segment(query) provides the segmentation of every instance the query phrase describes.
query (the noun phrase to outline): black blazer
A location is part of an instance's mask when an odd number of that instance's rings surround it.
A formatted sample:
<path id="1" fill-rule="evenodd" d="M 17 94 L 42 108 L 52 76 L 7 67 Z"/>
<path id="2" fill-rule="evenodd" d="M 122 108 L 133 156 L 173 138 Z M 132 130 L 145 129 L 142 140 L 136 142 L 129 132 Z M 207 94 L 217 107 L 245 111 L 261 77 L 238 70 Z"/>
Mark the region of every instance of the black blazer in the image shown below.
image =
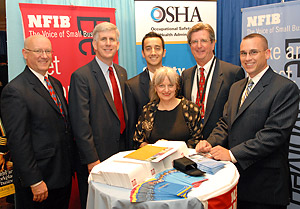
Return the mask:
<path id="1" fill-rule="evenodd" d="M 120 122 L 114 102 L 105 78 L 96 60 L 94 58 L 92 61 L 77 70 L 72 74 L 69 92 L 69 98 L 70 116 L 76 143 L 79 150 L 80 157 L 83 164 L 88 164 L 98 160 L 102 161 L 114 154 L 124 149 L 127 142 L 123 141 L 120 141 Z M 125 82 L 127 79 L 127 73 L 124 68 L 114 63 L 114 67 L 121 85 L 123 106 L 125 117 L 125 121 L 127 124 L 127 113 L 126 104 L 124 103 L 125 95 Z"/>
<path id="2" fill-rule="evenodd" d="M 133 144 L 132 146 L 133 141 L 133 137 L 138 119 L 142 112 L 143 108 L 143 106 L 147 104 L 150 100 L 149 95 L 149 91 L 150 79 L 148 71 L 145 70 L 136 76 L 130 79 L 125 82 L 125 94 L 126 102 L 128 109 L 128 118 L 127 129 L 128 141 L 132 143 L 130 145 L 132 149 Z"/>
<path id="3" fill-rule="evenodd" d="M 209 92 L 207 99 L 204 122 L 202 131 L 203 139 L 206 139 L 209 135 L 222 115 L 224 106 L 227 100 L 230 88 L 233 83 L 245 77 L 245 72 L 241 67 L 228 63 L 216 58 L 216 62 L 214 71 Z M 194 78 L 195 72 L 197 65 L 193 67 L 185 70 L 184 70 L 181 77 L 181 94 L 188 99 L 191 100 L 191 95 Z"/>
<path id="4" fill-rule="evenodd" d="M 247 82 L 247 78 L 233 84 L 229 94 L 228 101 L 225 106 L 223 117 L 207 140 L 210 143 L 214 146 L 218 144 L 229 148 L 237 161 L 236 165 L 240 173 L 240 179 L 238 185 L 238 199 L 260 203 L 282 205 L 288 205 L 291 188 L 291 182 L 289 170 L 288 155 L 290 136 L 298 115 L 299 95 L 299 91 L 297 85 L 290 80 L 276 73 L 270 67 L 251 92 L 240 108 L 239 107 L 241 97 Z"/>
<path id="5" fill-rule="evenodd" d="M 1 108 L 3 123 L 6 130 L 8 141 L 8 145 L 14 165 L 14 183 L 16 187 L 27 187 L 43 180 L 46 184 L 49 190 L 63 187 L 71 182 L 71 153 L 72 139 L 71 132 L 68 120 L 68 114 L 67 103 L 63 94 L 63 89 L 61 83 L 56 79 L 49 75 L 49 79 L 55 91 L 61 102 L 66 118 L 62 116 L 57 106 L 51 97 L 48 91 L 36 76 L 26 66 L 25 70 L 2 89 Z"/>

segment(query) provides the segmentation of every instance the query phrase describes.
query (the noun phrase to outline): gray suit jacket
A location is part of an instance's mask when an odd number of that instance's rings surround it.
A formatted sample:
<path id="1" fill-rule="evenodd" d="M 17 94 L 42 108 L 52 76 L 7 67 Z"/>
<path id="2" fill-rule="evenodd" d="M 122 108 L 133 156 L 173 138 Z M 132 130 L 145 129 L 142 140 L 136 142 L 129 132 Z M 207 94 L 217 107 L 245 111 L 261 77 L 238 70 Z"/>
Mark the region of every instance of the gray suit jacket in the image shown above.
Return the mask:
<path id="1" fill-rule="evenodd" d="M 216 62 L 211 84 L 209 93 L 207 99 L 204 122 L 202 131 L 203 139 L 206 139 L 209 135 L 222 115 L 224 106 L 227 100 L 230 88 L 233 83 L 245 77 L 244 70 L 240 67 L 223 61 L 216 58 Z M 184 70 L 181 77 L 181 95 L 185 97 L 189 100 L 191 100 L 191 95 L 194 78 L 195 72 L 197 66 Z"/>
<path id="2" fill-rule="evenodd" d="M 56 79 L 49 75 L 49 79 L 54 89 L 62 104 L 62 107 L 66 116 L 64 119 L 55 103 L 47 90 L 36 76 L 26 67 L 24 71 L 8 84 L 7 84 L 2 93 L 1 106 L 2 117 L 8 140 L 8 145 L 14 165 L 14 183 L 17 187 L 28 187 L 42 180 L 46 183 L 49 190 L 63 187 L 71 182 L 72 139 L 71 131 L 68 120 L 68 114 L 67 103 L 64 97 L 61 83 Z"/>
<path id="3" fill-rule="evenodd" d="M 79 150 L 80 157 L 83 164 L 88 164 L 98 160 L 102 161 L 114 154 L 125 148 L 125 141 L 120 141 L 120 122 L 114 102 L 105 78 L 96 60 L 94 58 L 92 61 L 74 72 L 71 77 L 69 96 L 70 118 L 76 143 Z M 126 106 L 124 103 L 125 93 L 124 86 L 127 79 L 127 73 L 124 68 L 114 63 L 114 65 L 122 90 L 123 106 L 125 117 L 125 123 L 127 120 L 127 113 Z"/>
<path id="4" fill-rule="evenodd" d="M 241 96 L 247 82 L 247 78 L 233 84 L 229 94 L 228 101 L 225 106 L 223 116 L 217 126 L 207 140 L 210 143 L 214 146 L 219 144 L 230 149 L 237 161 L 236 165 L 240 173 L 240 179 L 238 185 L 238 199 L 261 203 L 283 205 L 288 205 L 291 186 L 288 158 L 289 143 L 291 133 L 298 115 L 299 93 L 298 87 L 295 83 L 284 77 L 279 75 L 269 68 L 251 92 L 240 108 L 239 107 Z"/>

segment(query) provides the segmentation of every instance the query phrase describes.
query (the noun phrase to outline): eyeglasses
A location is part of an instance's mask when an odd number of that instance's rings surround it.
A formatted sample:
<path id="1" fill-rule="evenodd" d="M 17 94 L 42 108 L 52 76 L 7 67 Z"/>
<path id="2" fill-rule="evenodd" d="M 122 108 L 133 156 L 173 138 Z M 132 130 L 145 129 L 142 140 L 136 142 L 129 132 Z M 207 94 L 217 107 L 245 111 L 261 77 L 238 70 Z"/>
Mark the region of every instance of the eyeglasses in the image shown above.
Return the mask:
<path id="1" fill-rule="evenodd" d="M 46 53 L 46 55 L 50 55 L 54 52 L 51 50 L 43 50 L 41 49 L 33 50 L 25 48 L 25 50 L 27 50 L 31 52 L 33 52 L 39 55 L 43 55 L 43 53 Z"/>
<path id="2" fill-rule="evenodd" d="M 240 56 L 242 57 L 246 57 L 248 53 L 250 57 L 252 57 L 258 55 L 258 53 L 263 52 L 258 50 L 253 49 L 253 50 L 248 51 L 250 52 L 240 51 Z"/>
<path id="3" fill-rule="evenodd" d="M 212 40 L 209 39 L 202 39 L 198 40 L 194 40 L 190 41 L 190 45 L 193 46 L 194 46 L 198 45 L 199 41 L 201 44 L 206 44 Z"/>

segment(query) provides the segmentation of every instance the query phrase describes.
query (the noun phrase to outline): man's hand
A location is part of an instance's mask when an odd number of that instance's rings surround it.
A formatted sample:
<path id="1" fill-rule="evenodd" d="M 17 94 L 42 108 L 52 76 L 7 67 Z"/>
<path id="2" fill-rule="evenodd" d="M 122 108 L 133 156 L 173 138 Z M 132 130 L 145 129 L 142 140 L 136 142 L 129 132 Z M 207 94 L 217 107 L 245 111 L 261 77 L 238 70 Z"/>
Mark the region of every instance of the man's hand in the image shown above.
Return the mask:
<path id="1" fill-rule="evenodd" d="M 88 164 L 88 172 L 90 173 L 94 166 L 98 165 L 99 163 L 100 165 L 100 160 L 98 160 L 92 163 Z"/>
<path id="2" fill-rule="evenodd" d="M 31 188 L 33 195 L 33 201 L 40 202 L 41 202 L 47 199 L 48 195 L 48 191 L 47 186 L 43 180 L 41 183 L 36 186 L 32 186 Z"/>
<path id="3" fill-rule="evenodd" d="M 218 160 L 227 161 L 231 161 L 231 159 L 230 154 L 228 149 L 224 148 L 223 147 L 218 145 L 218 146 L 212 148 L 210 152 L 210 153 L 213 157 L 214 159 Z"/>
<path id="4" fill-rule="evenodd" d="M 200 140 L 198 144 L 197 144 L 195 149 L 197 153 L 203 152 L 201 153 L 206 153 L 210 152 L 210 151 L 212 147 L 210 143 L 205 140 Z"/>

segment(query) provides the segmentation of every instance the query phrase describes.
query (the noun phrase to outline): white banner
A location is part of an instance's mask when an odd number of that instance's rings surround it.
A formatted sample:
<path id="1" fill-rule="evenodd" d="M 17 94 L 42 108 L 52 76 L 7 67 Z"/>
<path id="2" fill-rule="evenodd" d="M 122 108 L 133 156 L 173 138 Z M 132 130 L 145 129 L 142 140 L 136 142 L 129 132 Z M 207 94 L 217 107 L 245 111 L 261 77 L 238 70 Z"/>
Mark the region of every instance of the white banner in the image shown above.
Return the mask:
<path id="1" fill-rule="evenodd" d="M 216 34 L 216 1 L 142 1 L 135 0 L 135 7 L 136 29 L 137 68 L 139 74 L 147 65 L 141 53 L 143 47 L 141 46 L 143 37 L 148 33 L 152 31 L 158 33 L 164 38 L 166 51 L 166 55 L 163 59 L 163 65 L 176 68 L 179 74 L 185 69 L 194 66 L 196 63 L 190 51 L 186 35 L 189 29 L 194 25 L 200 22 L 208 23 L 213 27 Z"/>

